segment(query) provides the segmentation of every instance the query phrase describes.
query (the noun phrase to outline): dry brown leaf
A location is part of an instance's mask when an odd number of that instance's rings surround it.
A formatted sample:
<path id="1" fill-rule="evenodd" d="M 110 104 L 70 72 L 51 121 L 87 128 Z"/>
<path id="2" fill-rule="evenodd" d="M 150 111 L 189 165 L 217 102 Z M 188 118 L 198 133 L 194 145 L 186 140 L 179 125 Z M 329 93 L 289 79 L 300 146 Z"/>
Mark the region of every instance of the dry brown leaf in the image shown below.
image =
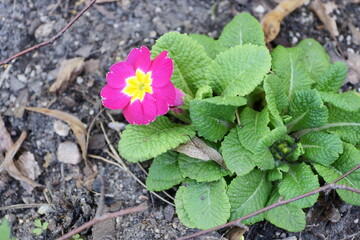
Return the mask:
<path id="1" fill-rule="evenodd" d="M 0 115 L 0 152 L 4 152 L 10 149 L 10 148 L 13 144 L 13 142 L 10 135 L 7 131 L 4 123 L 2 119 L 1 114 Z"/>
<path id="2" fill-rule="evenodd" d="M 262 27 L 265 34 L 265 40 L 267 43 L 273 41 L 277 36 L 280 31 L 280 25 L 283 19 L 297 8 L 303 5 L 306 1 L 307 0 L 285 0 L 281 2 L 280 2 L 274 9 L 267 13 L 261 21 Z"/>
<path id="3" fill-rule="evenodd" d="M 360 55 L 355 53 L 349 52 L 348 53 L 348 59 L 346 62 L 347 66 L 349 67 L 348 74 L 346 78 L 345 83 L 349 83 L 356 84 L 360 82 Z"/>
<path id="4" fill-rule="evenodd" d="M 332 5 L 325 5 L 327 4 L 321 2 L 321 0 L 315 0 L 311 3 L 310 7 L 316 14 L 323 23 L 333 37 L 335 37 L 339 35 L 335 19 L 329 15 L 331 13 L 328 11 L 332 11 L 334 10 L 334 6 Z"/>
<path id="5" fill-rule="evenodd" d="M 82 152 L 82 156 L 85 161 L 87 162 L 87 154 L 86 139 L 86 135 L 87 133 L 83 123 L 76 117 L 75 116 L 68 113 L 57 110 L 55 110 L 44 108 L 28 107 L 25 109 L 32 111 L 38 112 L 46 115 L 51 116 L 64 121 L 68 124 L 74 133 L 79 144 Z"/>
<path id="6" fill-rule="evenodd" d="M 51 92 L 55 92 L 58 94 L 60 94 L 66 90 L 84 70 L 84 58 L 82 57 L 76 57 L 78 58 L 67 59 L 61 62 L 58 70 L 57 77 L 56 81 L 52 84 L 49 91 Z"/>
<path id="7" fill-rule="evenodd" d="M 349 27 L 351 31 L 352 35 L 352 42 L 357 45 L 360 45 L 360 32 L 353 24 L 349 23 Z"/>
<path id="8" fill-rule="evenodd" d="M 173 150 L 186 155 L 193 158 L 199 159 L 205 161 L 213 160 L 222 166 L 225 167 L 223 159 L 220 153 L 214 149 L 209 146 L 199 138 L 195 136 L 192 140 L 187 143 L 183 144 L 182 144 Z"/>
<path id="9" fill-rule="evenodd" d="M 19 149 L 25 139 L 27 135 L 25 131 L 23 131 L 20 136 L 18 140 L 13 144 L 7 152 L 4 159 L 3 154 L 0 154 L 0 163 L 1 161 L 0 168 L 0 172 L 4 170 L 6 170 L 10 176 L 20 181 L 21 181 L 25 182 L 33 187 L 43 187 L 43 185 L 39 184 L 32 180 L 22 175 L 15 165 L 14 164 L 13 160 L 15 155 Z"/>
<path id="10" fill-rule="evenodd" d="M 22 118 L 23 114 L 25 110 L 26 104 L 27 106 L 28 98 L 29 94 L 27 89 L 22 89 L 18 94 L 17 100 L 16 101 L 16 105 L 14 113 L 14 117 L 17 118 Z"/>
<path id="11" fill-rule="evenodd" d="M 35 180 L 41 173 L 40 168 L 38 164 L 35 160 L 35 159 L 34 155 L 30 152 L 25 152 L 19 157 L 17 161 L 14 162 L 16 167 L 22 175 L 28 178 L 28 179 Z M 34 187 L 26 182 L 22 181 L 20 182 L 23 188 L 29 193 L 31 193 Z"/>

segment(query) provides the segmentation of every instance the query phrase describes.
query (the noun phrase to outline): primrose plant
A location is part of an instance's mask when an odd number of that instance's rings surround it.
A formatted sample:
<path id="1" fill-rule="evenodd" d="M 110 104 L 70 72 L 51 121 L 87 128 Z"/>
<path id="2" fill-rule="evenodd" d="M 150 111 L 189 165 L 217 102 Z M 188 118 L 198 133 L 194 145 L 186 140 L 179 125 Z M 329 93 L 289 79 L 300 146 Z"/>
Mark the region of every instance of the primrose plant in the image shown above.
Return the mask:
<path id="1" fill-rule="evenodd" d="M 312 39 L 305 39 L 294 48 L 276 47 L 270 54 L 265 45 L 261 26 L 255 18 L 245 12 L 236 16 L 225 28 L 217 41 L 205 35 L 171 32 L 160 37 L 150 51 L 145 47 L 131 51 L 125 62 L 113 64 L 107 76 L 107 84 L 101 92 L 104 106 L 113 109 L 123 109 L 123 114 L 129 123 L 122 135 L 118 148 L 122 157 L 131 162 L 138 162 L 153 159 L 146 182 L 148 189 L 154 191 L 166 190 L 180 184 L 175 197 L 176 212 L 182 223 L 191 228 L 207 229 L 241 217 L 272 204 L 280 199 L 289 199 L 320 187 L 320 183 L 330 183 L 360 163 L 360 95 L 353 91 L 338 93 L 348 70 L 343 62 L 330 63 L 330 58 L 320 44 Z M 302 231 L 306 226 L 304 209 L 311 207 L 317 201 L 318 195 L 313 195 L 276 208 L 243 221 L 244 224 L 252 224 L 265 219 L 276 225 L 289 231 Z M 360 172 L 356 170 L 338 183 L 360 189 Z M 336 190 L 343 200 L 354 205 L 360 205 L 360 197 L 352 192 Z"/>

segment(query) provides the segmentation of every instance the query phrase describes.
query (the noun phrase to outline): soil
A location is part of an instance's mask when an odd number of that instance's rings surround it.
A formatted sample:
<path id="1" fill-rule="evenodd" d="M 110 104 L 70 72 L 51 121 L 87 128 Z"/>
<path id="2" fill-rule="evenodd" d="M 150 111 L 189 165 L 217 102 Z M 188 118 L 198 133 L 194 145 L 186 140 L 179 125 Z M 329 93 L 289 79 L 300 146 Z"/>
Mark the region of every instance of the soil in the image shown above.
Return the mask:
<path id="1" fill-rule="evenodd" d="M 89 127 L 94 120 L 90 136 L 89 153 L 113 160 L 106 152 L 107 146 L 99 124 L 104 124 L 106 132 L 115 147 L 120 136 L 108 124 L 113 117 L 121 129 L 125 120 L 119 111 L 104 111 L 98 115 L 102 108 L 99 93 L 105 82 L 105 74 L 113 63 L 124 59 L 132 48 L 144 45 L 150 48 L 158 37 L 169 31 L 207 34 L 213 37 L 218 37 L 222 29 L 237 13 L 246 11 L 261 19 L 265 12 L 277 5 L 271 0 L 224 0 L 220 1 L 170 0 L 122 0 L 102 3 L 92 7 L 59 39 L 52 44 L 25 55 L 11 64 L 11 70 L 0 72 L 0 112 L 7 128 L 15 142 L 22 130 L 26 130 L 28 134 L 19 152 L 31 151 L 40 167 L 41 174 L 35 181 L 46 186 L 47 192 L 37 188 L 30 193 L 17 181 L 4 172 L 0 173 L 0 207 L 18 204 L 51 203 L 55 206 L 49 209 L 25 208 L 0 211 L 0 219 L 5 216 L 11 221 L 13 235 L 19 240 L 36 239 L 54 239 L 94 217 L 100 201 L 100 186 L 105 186 L 105 199 L 103 204 L 106 211 L 116 211 L 147 202 L 149 209 L 145 212 L 116 218 L 81 233 L 81 238 L 98 240 L 113 239 L 172 239 L 198 231 L 182 225 L 174 213 L 173 207 L 152 195 L 123 170 L 102 160 L 90 158 L 90 163 L 97 174 L 92 185 L 86 184 L 89 177 L 85 172 L 85 162 L 73 165 L 60 162 L 56 154 L 59 144 L 66 141 L 77 142 L 72 132 L 59 136 L 54 129 L 56 119 L 37 113 L 22 110 L 23 106 L 46 107 L 73 114 Z M 1 0 L 0 5 L 0 56 L 1 60 L 54 35 L 85 6 L 86 0 L 22 0 Z M 290 239 L 321 240 L 360 239 L 360 208 L 343 203 L 333 191 L 322 195 L 322 200 L 308 211 L 308 227 L 300 233 L 290 233 L 278 228 L 267 222 L 262 222 L 250 227 L 245 240 Z M 347 51 L 359 53 L 359 46 L 350 41 L 353 36 L 348 26 L 350 22 L 356 27 L 360 28 L 360 4 L 334 1 L 337 6 L 335 13 L 340 34 L 335 42 L 321 22 L 306 4 L 284 19 L 280 34 L 272 45 L 280 44 L 290 46 L 307 37 L 315 38 L 334 56 L 341 50 L 346 58 Z M 81 56 L 94 68 L 85 70 L 62 94 L 49 93 L 49 88 L 55 80 L 59 64 L 63 60 Z M 50 223 L 39 237 L 33 233 L 35 219 Z M 132 172 L 144 182 L 146 176 L 138 164 L 128 164 Z M 222 239 L 222 232 L 216 232 L 198 239 Z M 171 202 L 170 198 L 159 192 L 162 197 Z M 346 86 L 357 89 L 359 85 Z M 149 164 L 145 162 L 142 167 L 147 168 Z"/>

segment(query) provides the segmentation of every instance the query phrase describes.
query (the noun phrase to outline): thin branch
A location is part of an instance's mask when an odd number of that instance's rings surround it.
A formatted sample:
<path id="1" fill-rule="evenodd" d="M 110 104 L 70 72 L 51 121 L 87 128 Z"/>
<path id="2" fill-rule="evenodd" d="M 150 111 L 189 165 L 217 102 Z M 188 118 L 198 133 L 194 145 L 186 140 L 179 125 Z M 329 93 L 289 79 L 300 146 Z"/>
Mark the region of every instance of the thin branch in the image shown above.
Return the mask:
<path id="1" fill-rule="evenodd" d="M 44 46 L 51 44 L 56 40 L 62 36 L 81 16 L 98 0 L 91 0 L 70 22 L 58 33 L 52 37 L 48 40 L 36 45 L 26 49 L 12 56 L 7 59 L 0 62 L 0 66 L 4 65 L 17 58 L 25 54 Z"/>
<path id="2" fill-rule="evenodd" d="M 0 207 L 0 211 L 11 210 L 16 209 L 33 208 L 38 208 L 42 206 L 52 206 L 50 207 L 54 206 L 53 204 L 39 203 L 34 203 L 32 204 L 18 204 L 2 207 Z"/>
<path id="3" fill-rule="evenodd" d="M 135 213 L 142 212 L 148 209 L 148 207 L 146 204 L 142 204 L 135 207 L 129 208 L 115 212 L 102 215 L 103 216 L 93 218 L 92 220 L 78 227 L 64 235 L 57 239 L 58 240 L 65 240 L 76 234 L 81 232 L 86 229 L 97 223 L 117 217 L 129 214 Z"/>
<path id="4" fill-rule="evenodd" d="M 332 183 L 336 183 L 348 176 L 350 174 L 359 169 L 360 169 L 360 164 L 358 165 L 346 173 L 344 174 L 340 177 L 333 181 Z"/>
<path id="5" fill-rule="evenodd" d="M 287 200 L 279 201 L 264 208 L 237 219 L 235 220 L 222 225 L 211 228 L 207 230 L 200 231 L 194 234 L 193 234 L 179 238 L 179 240 L 184 240 L 194 238 L 213 231 L 216 231 L 223 228 L 232 226 L 236 225 L 240 222 L 247 219 L 272 209 L 307 197 L 329 189 L 342 189 L 354 192 L 360 194 L 360 190 L 349 187 L 345 185 L 337 185 L 333 183 L 330 183 L 321 187 L 304 194 L 298 196 Z"/>

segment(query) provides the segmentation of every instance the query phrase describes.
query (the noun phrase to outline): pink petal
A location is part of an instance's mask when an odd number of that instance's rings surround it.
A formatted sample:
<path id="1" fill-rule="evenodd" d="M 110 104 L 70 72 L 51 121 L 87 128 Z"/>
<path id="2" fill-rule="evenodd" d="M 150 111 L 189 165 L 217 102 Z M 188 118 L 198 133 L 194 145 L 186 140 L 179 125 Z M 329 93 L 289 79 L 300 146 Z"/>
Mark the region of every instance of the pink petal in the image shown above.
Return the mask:
<path id="1" fill-rule="evenodd" d="M 120 109 L 124 108 L 129 102 L 131 98 L 121 92 L 121 89 L 112 88 L 111 86 L 107 84 L 107 85 L 104 86 L 100 93 L 100 95 L 103 99 L 102 100 L 103 105 L 108 108 L 113 110 Z"/>
<path id="2" fill-rule="evenodd" d="M 116 63 L 110 67 L 110 72 L 108 72 L 106 78 L 107 82 L 111 87 L 116 88 L 121 88 L 125 87 L 126 83 L 125 79 L 129 77 L 135 76 L 135 72 L 131 65 L 125 62 L 118 62 L 120 63 Z"/>
<path id="3" fill-rule="evenodd" d="M 143 124 L 144 114 L 141 104 L 142 103 L 138 100 L 136 100 L 136 101 L 127 105 L 123 110 L 123 114 L 126 120 L 127 121 L 131 124 L 139 124 L 137 125 Z"/>
<path id="4" fill-rule="evenodd" d="M 184 104 L 183 97 L 184 97 L 184 93 L 182 92 L 183 91 L 177 88 L 175 88 L 176 97 L 175 98 L 174 104 L 172 106 L 176 107 L 179 106 L 180 106 Z"/>
<path id="5" fill-rule="evenodd" d="M 133 66 L 133 68 L 135 71 L 139 68 L 140 69 L 145 73 L 147 72 L 150 66 L 151 62 L 150 56 L 151 54 L 147 47 L 142 46 L 141 49 L 136 48 L 132 49 L 128 56 L 126 60 L 127 63 Z"/>
<path id="6" fill-rule="evenodd" d="M 169 82 L 172 75 L 174 66 L 173 63 L 172 59 L 167 56 L 168 52 L 167 51 L 163 51 L 153 60 L 149 69 L 152 73 L 151 77 L 152 77 L 153 81 L 152 86 L 157 87 L 161 87 L 165 85 Z"/>
<path id="7" fill-rule="evenodd" d="M 157 114 L 158 115 L 162 115 L 166 114 L 169 110 L 169 106 L 174 104 L 175 100 L 175 89 L 174 85 L 170 82 L 168 84 L 161 88 L 153 88 L 153 94 L 152 94 L 155 100 L 156 98 Z"/>
<path id="8" fill-rule="evenodd" d="M 147 124 L 155 120 L 155 119 L 158 114 L 157 115 L 157 110 L 156 101 L 152 95 L 148 93 L 147 92 L 142 103 L 144 115 L 144 120 L 148 123 L 144 123 Z"/>

